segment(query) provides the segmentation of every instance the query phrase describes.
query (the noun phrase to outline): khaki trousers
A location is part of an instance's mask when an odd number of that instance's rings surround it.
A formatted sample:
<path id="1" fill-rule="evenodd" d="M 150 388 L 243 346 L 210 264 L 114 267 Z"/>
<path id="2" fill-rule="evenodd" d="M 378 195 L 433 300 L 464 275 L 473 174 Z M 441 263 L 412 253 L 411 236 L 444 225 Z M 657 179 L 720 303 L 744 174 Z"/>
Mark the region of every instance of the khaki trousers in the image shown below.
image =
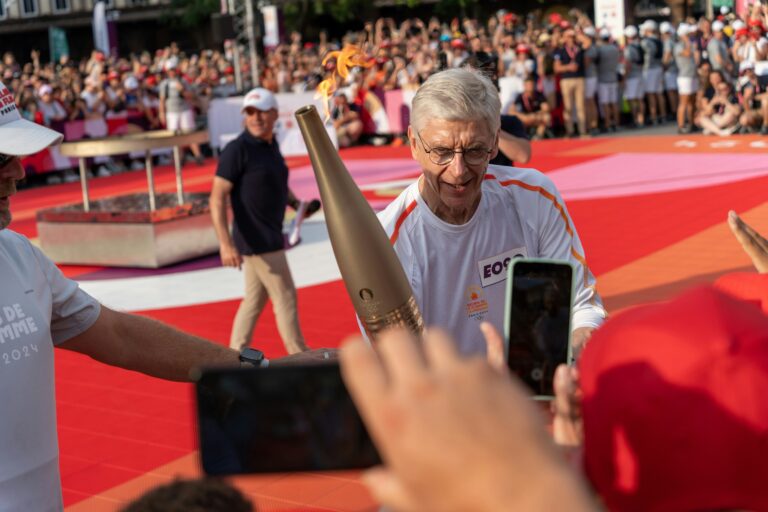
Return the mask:
<path id="1" fill-rule="evenodd" d="M 230 347 L 239 351 L 250 344 L 256 322 L 266 304 L 267 298 L 271 298 L 279 332 L 289 355 L 307 349 L 298 321 L 296 291 L 284 252 L 280 251 L 248 256 L 243 256 L 243 269 L 245 280 L 245 294 L 234 319 L 230 341 Z"/>
<path id="2" fill-rule="evenodd" d="M 577 113 L 578 129 L 581 135 L 586 134 L 585 88 L 585 80 L 582 76 L 581 78 L 565 78 L 560 80 L 560 85 L 564 109 L 563 113 L 566 131 L 570 135 L 572 132 L 572 113 L 575 104 Z"/>

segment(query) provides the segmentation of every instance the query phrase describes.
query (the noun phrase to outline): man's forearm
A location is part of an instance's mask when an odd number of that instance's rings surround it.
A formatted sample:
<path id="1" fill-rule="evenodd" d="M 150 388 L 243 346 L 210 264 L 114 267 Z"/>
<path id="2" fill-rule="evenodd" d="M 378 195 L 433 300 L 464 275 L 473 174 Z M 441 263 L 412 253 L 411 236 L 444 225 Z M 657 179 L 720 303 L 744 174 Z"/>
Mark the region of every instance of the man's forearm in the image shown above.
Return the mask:
<path id="1" fill-rule="evenodd" d="M 213 226 L 220 244 L 233 245 L 233 241 L 229 230 L 226 203 L 224 199 L 211 196 L 209 203 Z"/>
<path id="2" fill-rule="evenodd" d="M 499 138 L 499 150 L 511 160 L 521 163 L 526 163 L 530 160 L 531 152 L 530 142 L 528 140 L 514 136 L 501 130 Z"/>
<path id="3" fill-rule="evenodd" d="M 239 362 L 238 353 L 226 347 L 180 331 L 170 326 L 146 317 L 118 312 L 102 307 L 96 322 L 88 329 L 79 335 L 59 345 L 63 349 L 79 352 L 105 364 L 143 373 L 155 377 L 176 381 L 190 381 L 192 369 L 204 366 L 237 366 Z"/>
<path id="4" fill-rule="evenodd" d="M 191 370 L 203 366 L 237 366 L 239 362 L 238 353 L 229 348 L 183 332 L 151 318 L 108 310 L 107 314 L 113 318 L 110 327 L 110 333 L 123 348 L 120 359 L 110 363 L 121 368 L 140 372 L 151 376 L 174 381 L 189 381 Z"/>

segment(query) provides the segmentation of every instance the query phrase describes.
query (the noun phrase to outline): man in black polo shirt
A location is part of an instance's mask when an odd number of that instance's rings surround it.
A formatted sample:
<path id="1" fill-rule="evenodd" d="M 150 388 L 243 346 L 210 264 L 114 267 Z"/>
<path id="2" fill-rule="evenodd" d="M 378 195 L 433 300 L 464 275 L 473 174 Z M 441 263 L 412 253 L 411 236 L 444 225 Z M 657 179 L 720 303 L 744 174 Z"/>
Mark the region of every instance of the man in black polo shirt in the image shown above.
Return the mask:
<path id="1" fill-rule="evenodd" d="M 274 137 L 274 126 L 278 117 L 277 102 L 273 94 L 266 89 L 258 88 L 249 92 L 244 99 L 242 111 L 245 116 L 245 130 L 225 148 L 219 160 L 210 199 L 212 217 L 219 241 L 222 265 L 245 270 L 245 293 L 234 320 L 229 346 L 240 350 L 250 343 L 254 327 L 268 297 L 272 299 L 278 329 L 289 354 L 308 350 L 298 323 L 296 292 L 285 255 L 282 227 L 286 205 L 299 203 L 288 188 L 288 169 Z M 234 216 L 233 230 L 230 236 L 227 219 L 227 200 L 229 196 Z"/>
<path id="2" fill-rule="evenodd" d="M 563 35 L 564 43 L 553 53 L 554 63 L 554 72 L 560 75 L 560 86 L 564 107 L 563 114 L 567 136 L 573 136 L 573 108 L 576 107 L 578 129 L 581 136 L 586 136 L 585 87 L 585 68 L 584 53 L 582 49 L 576 42 L 576 36 L 573 28 L 568 28 Z"/>

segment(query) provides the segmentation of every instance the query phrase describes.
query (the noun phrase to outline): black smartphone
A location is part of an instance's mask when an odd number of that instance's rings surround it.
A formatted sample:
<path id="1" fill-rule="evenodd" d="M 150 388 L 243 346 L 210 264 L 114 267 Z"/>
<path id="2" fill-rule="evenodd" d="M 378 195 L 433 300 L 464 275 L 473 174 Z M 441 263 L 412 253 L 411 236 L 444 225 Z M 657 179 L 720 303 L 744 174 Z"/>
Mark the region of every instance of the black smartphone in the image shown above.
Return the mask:
<path id="1" fill-rule="evenodd" d="M 569 262 L 549 260 L 527 259 L 513 259 L 508 268 L 505 325 L 505 347 L 508 366 L 531 390 L 537 399 L 551 399 L 553 395 L 553 383 L 554 371 L 559 364 L 572 362 L 570 341 L 573 283 L 573 267 Z"/>
<path id="2" fill-rule="evenodd" d="M 226 475 L 255 473 L 333 470 L 366 468 L 380 463 L 380 458 L 344 385 L 337 363 L 292 366 L 272 366 L 265 368 L 202 369 L 196 384 L 199 441 L 203 470 L 210 475 Z"/>

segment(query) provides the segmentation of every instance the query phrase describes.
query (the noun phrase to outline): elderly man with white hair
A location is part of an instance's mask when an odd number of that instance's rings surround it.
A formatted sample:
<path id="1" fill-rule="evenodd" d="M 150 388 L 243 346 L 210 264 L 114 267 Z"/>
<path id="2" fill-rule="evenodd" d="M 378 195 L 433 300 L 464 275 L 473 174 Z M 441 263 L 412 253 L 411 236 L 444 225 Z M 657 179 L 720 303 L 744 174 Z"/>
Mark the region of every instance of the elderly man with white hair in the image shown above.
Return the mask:
<path id="1" fill-rule="evenodd" d="M 408 136 L 413 157 L 422 168 L 422 176 L 400 194 L 379 216 L 405 271 L 426 324 L 444 327 L 459 341 L 458 350 L 465 354 L 485 353 L 487 347 L 478 325 L 485 320 L 499 327 L 504 323 L 506 266 L 515 257 L 549 258 L 569 261 L 575 265 L 575 288 L 572 324 L 574 349 L 578 352 L 595 328 L 603 322 L 605 311 L 595 290 L 595 279 L 588 267 L 576 229 L 554 184 L 543 174 L 535 170 L 493 165 L 488 163 L 498 152 L 501 106 L 498 92 L 492 82 L 479 72 L 466 69 L 451 69 L 432 75 L 418 90 L 413 100 Z"/>
<path id="2" fill-rule="evenodd" d="M 677 29 L 678 41 L 674 46 L 673 52 L 678 72 L 677 85 L 679 100 L 677 111 L 677 118 L 678 132 L 682 134 L 690 133 L 692 129 L 695 99 L 699 87 L 697 70 L 699 61 L 699 53 L 696 45 L 692 38 L 696 31 L 696 27 L 682 22 Z"/>

